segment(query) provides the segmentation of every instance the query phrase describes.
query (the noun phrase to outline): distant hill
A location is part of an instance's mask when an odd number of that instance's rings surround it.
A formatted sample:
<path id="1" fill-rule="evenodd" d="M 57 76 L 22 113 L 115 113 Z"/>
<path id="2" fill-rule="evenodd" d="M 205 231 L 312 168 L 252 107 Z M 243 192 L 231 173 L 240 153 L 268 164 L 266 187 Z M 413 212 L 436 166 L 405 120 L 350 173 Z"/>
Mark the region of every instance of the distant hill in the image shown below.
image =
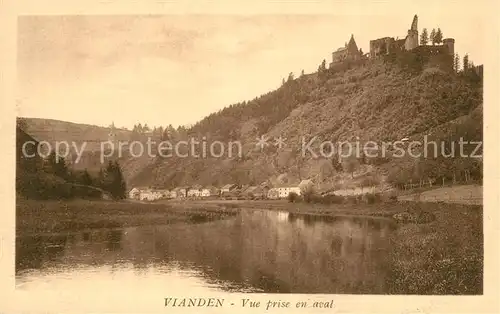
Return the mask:
<path id="1" fill-rule="evenodd" d="M 71 151 L 71 156 L 65 159 L 71 170 L 82 170 L 87 169 L 91 174 L 96 175 L 100 169 L 106 166 L 108 160 L 119 160 L 125 179 L 130 179 L 146 165 L 148 164 L 150 158 L 147 155 L 140 158 L 130 158 L 128 152 L 123 152 L 120 159 L 118 150 L 117 148 L 114 155 L 106 158 L 101 163 L 101 143 L 105 142 L 113 138 L 117 141 L 130 141 L 132 134 L 130 130 L 96 126 L 87 124 L 82 124 L 50 119 L 18 117 L 18 121 L 22 128 L 22 132 L 31 138 L 41 141 L 48 141 L 54 148 L 54 143 L 64 141 L 72 145 L 73 141 L 79 149 L 84 148 L 83 154 L 80 160 L 76 163 L 76 155 L 73 149 Z"/>
<path id="2" fill-rule="evenodd" d="M 87 142 L 84 150 L 99 150 L 100 146 L 100 142 L 104 142 L 110 139 L 110 135 L 112 131 L 111 127 L 102 127 L 93 125 L 76 123 L 51 119 L 31 118 L 21 117 L 20 119 L 24 120 L 24 131 L 29 134 L 35 139 L 47 141 L 53 143 L 56 141 L 65 141 L 78 143 Z M 131 130 L 115 129 L 113 131 L 117 140 L 127 140 L 130 138 Z"/>

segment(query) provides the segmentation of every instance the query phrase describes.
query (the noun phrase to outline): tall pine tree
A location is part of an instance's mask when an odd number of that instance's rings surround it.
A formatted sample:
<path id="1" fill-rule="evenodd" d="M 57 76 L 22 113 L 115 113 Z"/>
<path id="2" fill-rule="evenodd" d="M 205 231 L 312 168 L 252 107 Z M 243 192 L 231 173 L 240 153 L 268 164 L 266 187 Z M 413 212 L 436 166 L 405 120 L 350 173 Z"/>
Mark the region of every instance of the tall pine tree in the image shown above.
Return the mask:
<path id="1" fill-rule="evenodd" d="M 420 39 L 421 45 L 427 45 L 429 40 L 428 36 L 428 32 L 426 28 L 424 28 L 421 35 Z"/>
<path id="2" fill-rule="evenodd" d="M 103 189 L 109 192 L 116 199 L 121 199 L 125 198 L 126 192 L 126 185 L 119 165 L 117 161 L 113 162 L 114 161 L 109 161 L 105 171 L 104 172 L 104 176 Z"/>
<path id="3" fill-rule="evenodd" d="M 464 54 L 466 55 L 463 58 L 463 72 L 466 73 L 469 69 L 469 58 L 468 54 Z"/>
<path id="4" fill-rule="evenodd" d="M 440 44 L 441 44 L 443 39 L 443 35 L 441 30 L 442 29 L 438 28 L 435 34 L 434 39 L 435 43 Z"/>
<path id="5" fill-rule="evenodd" d="M 430 34 L 430 40 L 433 46 L 434 44 L 435 46 L 436 41 L 435 36 L 436 38 L 436 30 L 433 28 Z"/>
<path id="6" fill-rule="evenodd" d="M 456 73 L 458 73 L 460 69 L 460 59 L 458 53 L 455 53 L 454 60 L 454 69 Z"/>

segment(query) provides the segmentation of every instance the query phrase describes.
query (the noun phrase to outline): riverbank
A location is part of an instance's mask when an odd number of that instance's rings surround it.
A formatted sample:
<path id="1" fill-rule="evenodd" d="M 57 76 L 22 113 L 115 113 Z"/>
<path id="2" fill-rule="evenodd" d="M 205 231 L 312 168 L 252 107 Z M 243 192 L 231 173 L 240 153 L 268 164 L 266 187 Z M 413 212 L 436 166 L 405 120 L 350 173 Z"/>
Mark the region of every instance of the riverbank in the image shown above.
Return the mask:
<path id="1" fill-rule="evenodd" d="M 299 203 L 289 203 L 285 201 L 215 201 L 211 204 L 232 204 L 241 208 L 286 211 L 299 216 L 334 216 L 375 217 L 391 219 L 393 215 L 403 212 L 424 212 L 429 213 L 435 218 L 431 221 L 422 224 L 412 223 L 399 223 L 390 235 L 391 248 L 391 261 L 388 281 L 388 293 L 392 294 L 449 295 L 474 295 L 483 294 L 483 207 L 479 205 L 462 204 L 441 202 L 417 202 L 413 201 L 389 202 L 359 205 L 351 204 L 334 204 L 330 205 Z"/>
<path id="2" fill-rule="evenodd" d="M 482 205 L 483 199 L 483 189 L 482 185 L 476 185 L 471 184 L 467 185 L 460 185 L 444 187 L 440 187 L 430 188 L 419 191 L 413 193 L 411 192 L 406 195 L 401 195 L 398 199 L 402 201 L 411 201 L 436 202 L 441 202 L 465 204 L 478 205 Z"/>
<path id="3" fill-rule="evenodd" d="M 16 204 L 16 235 L 22 235 L 44 233 L 52 233 L 102 228 L 118 228 L 147 225 L 160 225 L 180 222 L 199 223 L 219 219 L 237 214 L 238 210 L 234 208 L 208 204 L 182 204 L 146 203 L 122 201 L 89 200 L 47 201 L 17 199 Z"/>
<path id="4" fill-rule="evenodd" d="M 433 212 L 436 217 L 434 221 L 426 224 L 408 224 L 400 225 L 392 234 L 391 241 L 393 246 L 391 259 L 393 263 L 391 267 L 392 276 L 390 294 L 401 294 L 474 295 L 483 294 L 483 206 L 456 204 L 430 203 L 421 203 Z"/>
<path id="5" fill-rule="evenodd" d="M 321 204 L 291 203 L 284 201 L 168 201 L 151 203 L 73 200 L 64 202 L 52 201 L 37 201 L 17 200 L 17 225 L 16 232 L 18 236 L 33 234 L 75 231 L 97 228 L 117 228 L 146 225 L 159 225 L 186 222 L 192 223 L 210 221 L 235 215 L 241 210 L 262 210 L 287 211 L 297 217 L 311 218 L 310 216 L 333 216 L 376 217 L 390 220 L 395 213 L 425 211 L 433 214 L 435 220 L 422 224 L 410 223 L 400 224 L 390 233 L 391 251 L 387 293 L 396 294 L 481 294 L 483 278 L 483 217 L 482 206 L 434 202 L 430 203 L 418 202 L 391 202 L 361 205 L 351 204 L 337 204 L 327 205 Z"/>

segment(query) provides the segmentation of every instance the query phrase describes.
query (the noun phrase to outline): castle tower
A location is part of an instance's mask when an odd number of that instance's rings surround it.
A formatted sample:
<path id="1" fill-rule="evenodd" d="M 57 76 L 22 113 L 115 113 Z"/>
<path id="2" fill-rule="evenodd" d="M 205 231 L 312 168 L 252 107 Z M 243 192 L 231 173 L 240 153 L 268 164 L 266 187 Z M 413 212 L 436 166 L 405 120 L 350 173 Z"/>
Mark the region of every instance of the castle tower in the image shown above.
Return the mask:
<path id="1" fill-rule="evenodd" d="M 414 31 L 418 31 L 418 17 L 419 16 L 415 15 L 413 20 L 412 23 L 410 30 Z"/>
<path id="2" fill-rule="evenodd" d="M 355 41 L 354 38 L 353 34 L 351 34 L 351 37 L 348 44 L 346 46 L 349 52 L 349 54 L 351 54 L 356 55 L 354 54 L 359 53 L 359 50 Z"/>
<path id="3" fill-rule="evenodd" d="M 454 56 L 454 48 L 455 40 L 452 38 L 446 38 L 444 39 L 443 40 L 443 45 L 447 47 L 448 51 L 449 54 L 453 56 Z"/>
<path id="4" fill-rule="evenodd" d="M 412 22 L 411 27 L 408 31 L 408 34 L 405 40 L 405 50 L 409 51 L 417 47 L 418 47 L 419 43 L 418 28 L 418 17 L 419 16 L 415 15 Z"/>

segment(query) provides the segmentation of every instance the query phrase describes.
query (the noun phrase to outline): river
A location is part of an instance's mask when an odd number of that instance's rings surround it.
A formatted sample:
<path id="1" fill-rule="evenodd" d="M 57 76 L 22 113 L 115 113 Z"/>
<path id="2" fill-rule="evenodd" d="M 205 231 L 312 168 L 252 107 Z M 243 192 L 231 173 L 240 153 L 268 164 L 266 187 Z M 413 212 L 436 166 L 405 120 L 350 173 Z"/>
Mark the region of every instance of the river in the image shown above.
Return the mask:
<path id="1" fill-rule="evenodd" d="M 100 229 L 59 234 L 48 234 L 18 237 L 16 241 L 16 289 L 31 292 L 50 290 L 62 291 L 73 297 L 87 293 L 96 289 L 123 291 L 123 295 L 139 293 L 148 287 L 161 288 L 163 294 L 173 291 L 189 291 L 194 294 L 237 292 L 351 294 L 387 294 L 390 265 L 390 247 L 389 238 L 394 226 L 388 220 L 364 218 L 338 218 L 314 216 L 302 216 L 281 212 L 262 210 L 244 210 L 236 216 L 227 219 L 197 224 L 176 224 L 161 226 L 145 226 L 120 229 Z"/>

